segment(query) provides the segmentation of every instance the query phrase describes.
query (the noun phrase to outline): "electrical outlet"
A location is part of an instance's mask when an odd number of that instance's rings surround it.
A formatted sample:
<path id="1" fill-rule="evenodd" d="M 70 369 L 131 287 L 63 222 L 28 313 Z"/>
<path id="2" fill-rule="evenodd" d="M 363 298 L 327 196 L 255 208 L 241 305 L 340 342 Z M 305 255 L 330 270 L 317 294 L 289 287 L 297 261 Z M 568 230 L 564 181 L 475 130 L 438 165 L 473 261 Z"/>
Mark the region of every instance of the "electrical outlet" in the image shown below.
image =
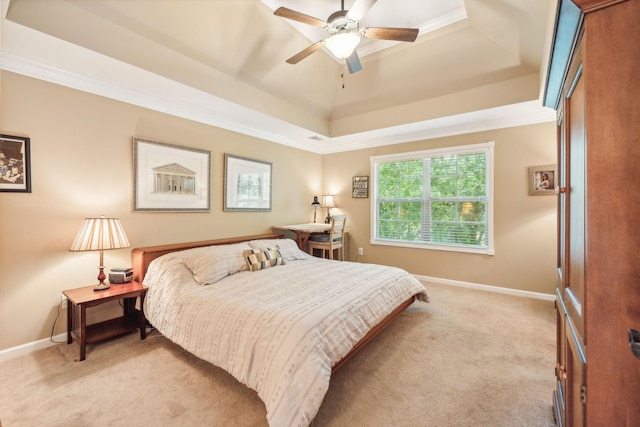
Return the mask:
<path id="1" fill-rule="evenodd" d="M 359 247 L 361 248 L 358 248 L 358 256 L 363 256 L 364 253 L 363 248 Z"/>
<path id="2" fill-rule="evenodd" d="M 67 303 L 66 305 L 67 299 L 67 297 L 63 294 L 61 294 L 60 297 L 61 297 L 61 301 L 62 309 L 66 309 L 67 307 Z M 63 303 L 65 304 L 62 304 Z"/>

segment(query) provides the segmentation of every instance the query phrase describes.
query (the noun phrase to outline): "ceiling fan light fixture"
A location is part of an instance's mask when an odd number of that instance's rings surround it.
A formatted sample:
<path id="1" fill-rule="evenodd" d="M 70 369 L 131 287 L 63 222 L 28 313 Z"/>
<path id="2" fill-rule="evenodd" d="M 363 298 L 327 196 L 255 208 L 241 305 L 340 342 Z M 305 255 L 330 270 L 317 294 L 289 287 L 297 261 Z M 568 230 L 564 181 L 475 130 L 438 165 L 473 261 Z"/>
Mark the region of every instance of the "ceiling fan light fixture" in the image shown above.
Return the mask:
<path id="1" fill-rule="evenodd" d="M 345 59 L 351 55 L 361 40 L 359 34 L 352 32 L 343 32 L 335 34 L 327 39 L 326 38 L 325 45 L 333 55 L 339 59 Z"/>
<path id="2" fill-rule="evenodd" d="M 341 0 L 341 9 L 331 14 L 327 20 L 323 21 L 300 12 L 284 7 L 279 7 L 274 11 L 274 15 L 314 26 L 323 29 L 328 33 L 329 37 L 318 41 L 285 61 L 290 64 L 295 64 L 317 51 L 325 46 L 337 59 L 345 62 L 350 74 L 362 70 L 362 65 L 355 49 L 360 42 L 361 38 L 411 42 L 415 41 L 419 33 L 419 29 L 409 28 L 377 27 L 368 27 L 360 28 L 360 20 L 378 0 L 355 0 L 350 10 L 344 10 L 344 0 Z"/>

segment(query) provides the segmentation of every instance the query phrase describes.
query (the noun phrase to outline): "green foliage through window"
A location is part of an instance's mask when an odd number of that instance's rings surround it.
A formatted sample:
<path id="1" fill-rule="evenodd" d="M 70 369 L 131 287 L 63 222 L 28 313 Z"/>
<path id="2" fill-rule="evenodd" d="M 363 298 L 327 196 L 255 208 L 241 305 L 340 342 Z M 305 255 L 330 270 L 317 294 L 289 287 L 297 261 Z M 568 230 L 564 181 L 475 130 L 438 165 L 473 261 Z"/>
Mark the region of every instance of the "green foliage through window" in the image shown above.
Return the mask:
<path id="1" fill-rule="evenodd" d="M 488 249 L 490 245 L 489 214 L 490 192 L 488 178 L 493 173 L 489 169 L 492 164 L 492 144 L 480 144 L 476 146 L 422 152 L 372 158 L 372 166 L 374 177 L 374 240 L 430 245 L 454 246 L 481 249 Z"/>

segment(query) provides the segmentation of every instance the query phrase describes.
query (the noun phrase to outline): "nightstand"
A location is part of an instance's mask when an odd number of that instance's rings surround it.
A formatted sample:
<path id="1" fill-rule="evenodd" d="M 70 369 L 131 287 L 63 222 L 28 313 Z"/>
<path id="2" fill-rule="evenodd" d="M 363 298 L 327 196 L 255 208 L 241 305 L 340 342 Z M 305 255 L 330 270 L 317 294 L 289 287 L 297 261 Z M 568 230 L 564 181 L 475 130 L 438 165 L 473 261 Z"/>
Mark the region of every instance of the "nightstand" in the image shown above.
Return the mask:
<path id="1" fill-rule="evenodd" d="M 141 339 L 146 339 L 144 308 L 144 298 L 148 289 L 139 282 L 130 282 L 122 284 L 112 284 L 109 289 L 101 291 L 94 291 L 94 285 L 62 291 L 67 299 L 67 343 L 71 345 L 74 336 L 80 344 L 80 361 L 86 359 L 86 343 L 95 343 L 139 329 Z M 123 316 L 90 325 L 86 325 L 86 308 L 97 306 L 111 301 L 123 299 Z M 140 302 L 140 309 L 136 309 L 136 301 L 139 296 Z"/>

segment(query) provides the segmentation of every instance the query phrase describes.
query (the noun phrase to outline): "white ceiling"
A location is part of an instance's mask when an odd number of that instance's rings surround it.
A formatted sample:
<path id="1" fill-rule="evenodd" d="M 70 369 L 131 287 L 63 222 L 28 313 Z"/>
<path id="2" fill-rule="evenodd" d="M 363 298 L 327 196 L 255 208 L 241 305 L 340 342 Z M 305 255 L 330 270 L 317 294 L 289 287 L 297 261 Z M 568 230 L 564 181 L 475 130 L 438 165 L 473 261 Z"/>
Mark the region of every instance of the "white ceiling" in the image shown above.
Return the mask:
<path id="1" fill-rule="evenodd" d="M 361 21 L 361 26 L 420 28 L 420 34 L 415 43 L 364 40 L 357 48 L 364 70 L 341 77 L 344 66 L 326 51 L 319 51 L 292 66 L 284 60 L 326 36 L 324 30 L 272 15 L 280 5 L 323 20 L 341 7 L 339 0 L 1 0 L 1 65 L 4 69 L 313 152 L 326 153 L 554 120 L 555 112 L 541 106 L 540 95 L 544 83 L 557 0 L 403 0 L 378 0 Z M 345 8 L 349 10 L 355 0 L 345 0 Z"/>

